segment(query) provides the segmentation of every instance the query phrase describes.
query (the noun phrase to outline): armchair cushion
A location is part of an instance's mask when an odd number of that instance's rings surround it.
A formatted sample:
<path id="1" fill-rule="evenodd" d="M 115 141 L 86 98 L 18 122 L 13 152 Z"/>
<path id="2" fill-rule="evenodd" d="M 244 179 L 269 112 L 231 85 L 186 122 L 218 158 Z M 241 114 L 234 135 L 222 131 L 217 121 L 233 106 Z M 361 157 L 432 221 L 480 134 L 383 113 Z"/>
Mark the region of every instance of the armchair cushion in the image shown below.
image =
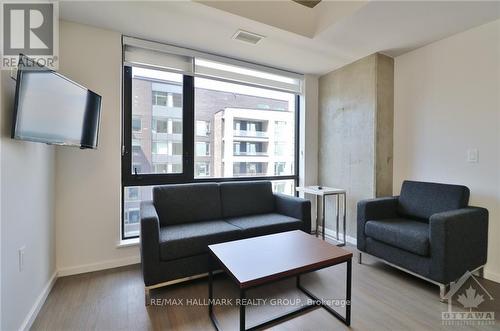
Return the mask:
<path id="1" fill-rule="evenodd" d="M 390 245 L 422 256 L 428 256 L 430 251 L 429 238 L 429 225 L 425 223 L 401 218 L 394 218 L 396 219 L 374 220 L 367 221 L 365 227 L 365 232 L 367 236 Z"/>
<path id="2" fill-rule="evenodd" d="M 233 225 L 243 230 L 243 237 L 249 237 L 258 236 L 287 231 L 296 230 L 301 230 L 303 227 L 303 222 L 298 219 L 280 214 L 272 213 L 267 214 L 255 215 L 231 218 L 226 220 L 229 224 Z"/>
<path id="3" fill-rule="evenodd" d="M 160 252 L 160 259 L 166 261 L 189 256 L 203 254 L 208 252 L 208 245 L 239 239 L 241 236 L 241 230 L 237 227 L 221 220 L 212 220 L 210 221 L 170 225 L 161 227 L 160 232 L 159 246 Z"/>
<path id="4" fill-rule="evenodd" d="M 404 181 L 402 187 L 398 205 L 398 213 L 402 215 L 428 222 L 429 218 L 434 214 L 456 209 L 465 208 L 468 204 L 470 191 L 467 187 L 460 185 L 456 185 L 410 181 Z"/>

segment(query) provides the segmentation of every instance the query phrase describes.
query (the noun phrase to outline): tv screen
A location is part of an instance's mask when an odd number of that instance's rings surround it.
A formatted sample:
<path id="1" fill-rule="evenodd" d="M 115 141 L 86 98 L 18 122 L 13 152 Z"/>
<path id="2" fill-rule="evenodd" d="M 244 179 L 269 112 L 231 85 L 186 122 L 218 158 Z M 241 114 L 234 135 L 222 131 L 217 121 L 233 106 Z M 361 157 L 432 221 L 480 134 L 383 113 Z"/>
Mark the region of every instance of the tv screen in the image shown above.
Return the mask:
<path id="1" fill-rule="evenodd" d="M 76 146 L 83 148 L 97 148 L 101 103 L 101 96 L 74 82 L 60 74 L 49 69 L 35 65 L 26 56 L 21 56 L 18 68 L 12 138 L 50 144 Z"/>

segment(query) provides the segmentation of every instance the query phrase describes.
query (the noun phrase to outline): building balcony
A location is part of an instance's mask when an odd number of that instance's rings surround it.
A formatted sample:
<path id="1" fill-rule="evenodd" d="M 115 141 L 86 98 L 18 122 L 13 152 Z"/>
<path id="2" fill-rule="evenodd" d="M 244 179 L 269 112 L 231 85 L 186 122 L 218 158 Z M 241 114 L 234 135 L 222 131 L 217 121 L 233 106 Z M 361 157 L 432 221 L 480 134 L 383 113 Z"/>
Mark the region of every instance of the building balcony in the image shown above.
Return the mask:
<path id="1" fill-rule="evenodd" d="M 155 117 L 162 117 L 178 119 L 182 119 L 183 112 L 182 108 L 178 107 L 172 107 L 153 105 L 152 108 L 152 116 Z"/>
<path id="2" fill-rule="evenodd" d="M 250 152 L 238 151 L 234 151 L 234 156 L 268 156 L 268 152 Z"/>
<path id="3" fill-rule="evenodd" d="M 152 134 L 152 140 L 155 141 L 165 141 L 182 142 L 182 134 L 177 134 L 161 133 L 157 133 L 153 131 Z"/>
<path id="4" fill-rule="evenodd" d="M 178 164 L 182 164 L 182 155 L 173 155 L 161 154 L 157 154 L 153 153 L 152 156 L 152 162 L 155 163 L 167 163 Z"/>
<path id="5" fill-rule="evenodd" d="M 268 138 L 268 133 L 264 131 L 259 131 L 239 130 L 234 130 L 233 136 L 238 137 L 247 137 L 264 138 Z"/>
<path id="6" fill-rule="evenodd" d="M 233 173 L 233 176 L 236 177 L 261 177 L 269 175 L 265 172 L 252 172 L 250 173 Z"/>

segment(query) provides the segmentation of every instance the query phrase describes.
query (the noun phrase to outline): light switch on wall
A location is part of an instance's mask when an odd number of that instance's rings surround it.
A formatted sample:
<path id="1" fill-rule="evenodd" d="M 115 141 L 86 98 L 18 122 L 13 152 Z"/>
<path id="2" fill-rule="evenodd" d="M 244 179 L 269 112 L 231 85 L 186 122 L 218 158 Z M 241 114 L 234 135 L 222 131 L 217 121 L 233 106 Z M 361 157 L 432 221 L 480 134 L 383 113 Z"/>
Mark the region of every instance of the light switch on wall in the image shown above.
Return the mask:
<path id="1" fill-rule="evenodd" d="M 25 248 L 27 247 L 23 246 L 18 249 L 18 266 L 19 272 L 22 272 L 24 269 L 24 262 Z"/>
<path id="2" fill-rule="evenodd" d="M 476 148 L 472 148 L 467 150 L 467 162 L 473 163 L 477 163 L 478 161 L 478 149 Z"/>

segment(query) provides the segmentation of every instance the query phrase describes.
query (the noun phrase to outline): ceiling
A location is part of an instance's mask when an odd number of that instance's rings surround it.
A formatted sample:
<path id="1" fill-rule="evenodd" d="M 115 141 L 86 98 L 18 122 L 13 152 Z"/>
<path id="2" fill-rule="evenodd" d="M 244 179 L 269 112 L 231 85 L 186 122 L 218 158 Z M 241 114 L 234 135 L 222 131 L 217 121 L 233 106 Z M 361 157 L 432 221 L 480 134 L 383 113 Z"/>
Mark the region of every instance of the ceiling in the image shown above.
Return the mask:
<path id="1" fill-rule="evenodd" d="M 196 1 L 210 7 L 214 8 L 272 26 L 310 38 L 313 38 L 326 28 L 353 14 L 357 10 L 368 3 L 368 1 L 323 1 L 314 7 L 309 8 L 293 1 L 272 1 L 238 0 L 234 1 L 200 0 Z"/>
<path id="2" fill-rule="evenodd" d="M 424 45 L 468 29 L 500 18 L 500 2 L 492 1 L 479 2 L 449 1 L 322 1 L 312 9 L 291 1 L 253 1 L 122 1 L 60 1 L 60 17 L 66 20 L 113 30 L 132 36 L 176 45 L 263 64 L 302 73 L 323 74 L 375 52 L 381 52 L 390 56 L 397 56 Z M 239 28 L 267 37 L 256 45 L 249 45 L 233 40 L 232 36 Z"/>

